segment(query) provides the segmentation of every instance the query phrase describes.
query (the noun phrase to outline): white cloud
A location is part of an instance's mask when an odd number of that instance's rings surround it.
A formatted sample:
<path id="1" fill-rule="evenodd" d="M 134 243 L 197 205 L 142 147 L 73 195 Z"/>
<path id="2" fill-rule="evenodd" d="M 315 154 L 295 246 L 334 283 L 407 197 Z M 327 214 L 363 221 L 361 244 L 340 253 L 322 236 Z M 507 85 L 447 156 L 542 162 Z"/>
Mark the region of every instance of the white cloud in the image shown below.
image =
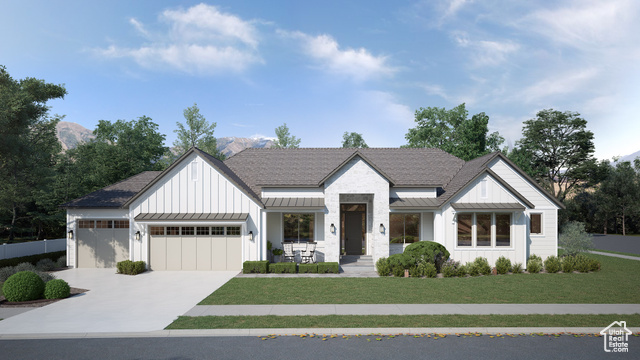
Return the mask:
<path id="1" fill-rule="evenodd" d="M 517 43 L 510 41 L 478 40 L 476 41 L 470 39 L 466 33 L 462 32 L 454 32 L 454 38 L 459 47 L 470 49 L 471 53 L 470 60 L 474 66 L 478 67 L 487 66 L 496 66 L 501 64 L 508 60 L 508 56 L 518 51 L 520 47 Z"/>
<path id="2" fill-rule="evenodd" d="M 381 76 L 391 75 L 396 71 L 388 64 L 386 56 L 374 56 L 366 48 L 353 49 L 351 48 L 341 49 L 337 41 L 328 35 L 312 36 L 298 31 L 292 32 L 279 30 L 278 32 L 281 36 L 299 40 L 305 54 L 314 59 L 319 63 L 321 67 L 330 72 L 350 77 L 358 81 L 361 81 Z"/>
<path id="3" fill-rule="evenodd" d="M 211 74 L 227 72 L 242 72 L 252 65 L 263 62 L 257 50 L 259 42 L 258 33 L 253 22 L 244 20 L 234 15 L 221 12 L 215 6 L 200 4 L 184 10 L 165 10 L 159 17 L 160 23 L 164 23 L 169 27 L 157 33 L 150 32 L 145 25 L 133 18 L 128 21 L 151 43 L 132 48 L 120 47 L 114 44 L 105 49 L 95 50 L 97 54 L 110 58 L 130 58 L 143 67 L 154 69 L 173 69 L 188 73 Z"/>
<path id="4" fill-rule="evenodd" d="M 521 93 L 517 95 L 517 99 L 523 100 L 528 103 L 544 100 L 548 102 L 550 97 L 556 97 L 562 95 L 572 94 L 579 91 L 581 92 L 589 88 L 589 84 L 599 75 L 599 71 L 593 67 L 572 72 L 563 72 L 560 74 L 555 74 L 537 82 L 525 88 Z"/>

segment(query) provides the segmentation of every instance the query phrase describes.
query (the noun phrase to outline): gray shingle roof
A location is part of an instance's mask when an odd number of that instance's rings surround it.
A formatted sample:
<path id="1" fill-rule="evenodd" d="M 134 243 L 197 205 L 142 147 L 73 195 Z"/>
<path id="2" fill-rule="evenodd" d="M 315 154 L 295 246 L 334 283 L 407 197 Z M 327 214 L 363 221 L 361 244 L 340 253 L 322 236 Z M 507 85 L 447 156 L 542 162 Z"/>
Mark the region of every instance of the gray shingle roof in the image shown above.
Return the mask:
<path id="1" fill-rule="evenodd" d="M 441 186 L 448 183 L 465 161 L 438 149 L 418 148 L 378 148 L 360 149 L 338 148 L 256 149 L 248 148 L 226 160 L 225 164 L 241 178 L 255 193 L 260 194 L 262 187 L 297 186 L 318 186 L 321 181 L 357 151 L 361 152 L 366 158 L 395 181 L 395 187 L 410 186 Z"/>
<path id="2" fill-rule="evenodd" d="M 121 207 L 161 173 L 161 171 L 146 171 L 91 193 L 61 205 L 64 208 L 106 208 Z"/>

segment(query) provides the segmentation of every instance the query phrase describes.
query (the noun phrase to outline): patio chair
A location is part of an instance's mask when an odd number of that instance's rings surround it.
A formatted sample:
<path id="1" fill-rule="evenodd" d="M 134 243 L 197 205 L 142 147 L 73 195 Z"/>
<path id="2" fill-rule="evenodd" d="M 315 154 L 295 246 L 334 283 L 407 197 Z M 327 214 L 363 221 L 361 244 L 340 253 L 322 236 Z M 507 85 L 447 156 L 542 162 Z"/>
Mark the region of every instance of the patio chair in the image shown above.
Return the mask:
<path id="1" fill-rule="evenodd" d="M 315 263 L 314 259 L 314 255 L 316 246 L 316 242 L 308 242 L 306 246 L 306 248 L 301 254 L 301 263 Z"/>
<path id="2" fill-rule="evenodd" d="M 282 245 L 284 262 L 295 262 L 295 253 L 293 249 L 293 243 L 289 242 L 283 242 Z"/>

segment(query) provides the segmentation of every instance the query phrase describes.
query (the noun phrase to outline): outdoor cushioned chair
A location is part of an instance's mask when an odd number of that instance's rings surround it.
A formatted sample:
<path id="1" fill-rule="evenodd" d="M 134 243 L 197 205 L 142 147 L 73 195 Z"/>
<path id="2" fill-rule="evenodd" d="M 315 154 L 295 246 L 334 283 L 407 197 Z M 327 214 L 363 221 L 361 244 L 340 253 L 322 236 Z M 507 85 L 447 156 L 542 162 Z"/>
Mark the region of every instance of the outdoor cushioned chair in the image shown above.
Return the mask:
<path id="1" fill-rule="evenodd" d="M 306 248 L 301 254 L 301 263 L 314 263 L 314 254 L 316 246 L 316 242 L 309 242 L 306 244 Z"/>
<path id="2" fill-rule="evenodd" d="M 289 242 L 283 242 L 282 245 L 284 262 L 295 262 L 295 254 L 293 248 L 293 243 Z"/>

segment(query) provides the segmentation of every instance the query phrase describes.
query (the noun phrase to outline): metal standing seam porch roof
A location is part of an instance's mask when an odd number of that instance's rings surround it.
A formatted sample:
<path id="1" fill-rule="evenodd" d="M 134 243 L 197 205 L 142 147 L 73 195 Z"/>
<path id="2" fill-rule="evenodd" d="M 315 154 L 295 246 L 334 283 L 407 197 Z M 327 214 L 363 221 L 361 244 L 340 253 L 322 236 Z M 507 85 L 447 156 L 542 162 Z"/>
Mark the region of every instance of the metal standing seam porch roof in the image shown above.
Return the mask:
<path id="1" fill-rule="evenodd" d="M 140 213 L 135 218 L 136 221 L 245 221 L 248 217 L 249 213 Z"/>
<path id="2" fill-rule="evenodd" d="M 519 203 L 452 203 L 451 206 L 456 210 L 515 210 L 522 211 L 526 209 L 526 207 Z"/>
<path id="3" fill-rule="evenodd" d="M 324 198 L 264 198 L 263 201 L 267 209 L 290 208 L 324 208 L 325 204 Z"/>

